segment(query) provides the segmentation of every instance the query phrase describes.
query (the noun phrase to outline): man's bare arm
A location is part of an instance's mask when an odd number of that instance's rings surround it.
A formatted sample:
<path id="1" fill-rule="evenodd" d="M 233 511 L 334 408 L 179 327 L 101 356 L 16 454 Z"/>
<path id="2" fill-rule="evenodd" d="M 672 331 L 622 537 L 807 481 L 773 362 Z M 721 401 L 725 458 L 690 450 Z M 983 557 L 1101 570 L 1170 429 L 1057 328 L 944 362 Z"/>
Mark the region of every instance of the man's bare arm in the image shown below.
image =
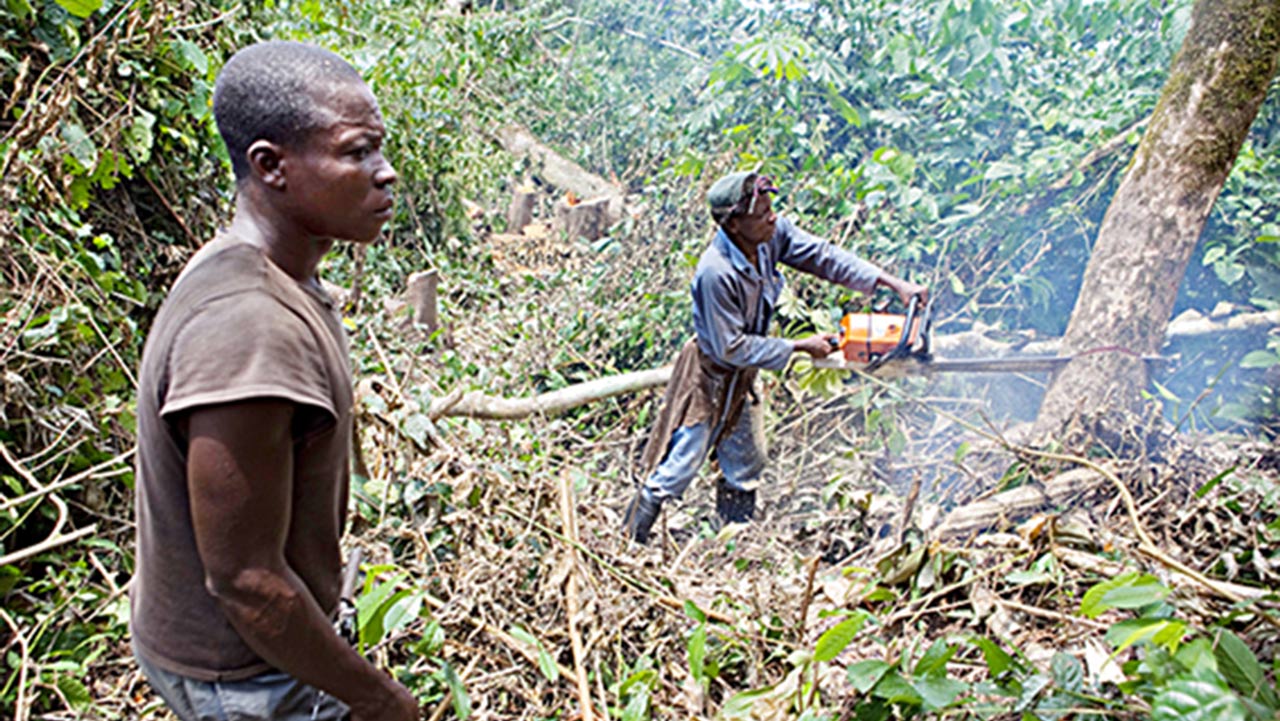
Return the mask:
<path id="1" fill-rule="evenodd" d="M 340 638 L 305 585 L 288 564 L 284 554 L 291 504 L 293 467 L 291 425 L 295 406 L 284 400 L 262 399 L 194 409 L 184 421 L 188 443 L 188 474 L 194 530 L 209 589 L 243 639 L 271 665 L 342 700 L 352 708 L 352 721 L 407 721 L 417 718 L 418 706 L 407 690 L 366 661 Z"/>

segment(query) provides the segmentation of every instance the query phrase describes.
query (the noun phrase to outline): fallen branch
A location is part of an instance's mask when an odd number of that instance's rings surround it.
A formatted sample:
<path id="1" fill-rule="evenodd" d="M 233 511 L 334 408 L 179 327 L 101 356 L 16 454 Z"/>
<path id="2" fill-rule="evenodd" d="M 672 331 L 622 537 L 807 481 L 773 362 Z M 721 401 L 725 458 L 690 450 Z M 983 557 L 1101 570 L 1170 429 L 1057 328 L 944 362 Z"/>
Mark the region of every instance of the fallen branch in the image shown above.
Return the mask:
<path id="1" fill-rule="evenodd" d="M 662 386 L 671 378 L 672 366 L 664 366 L 659 368 L 616 375 L 581 383 L 530 398 L 512 399 L 492 396 L 476 391 L 465 394 L 450 406 L 454 393 L 433 401 L 428 412 L 429 417 L 460 416 L 493 420 L 513 420 L 540 414 L 554 415 L 584 404 L 622 394 Z"/>
<path id="2" fill-rule="evenodd" d="M 584 664 L 586 660 L 581 635 L 576 623 L 576 618 L 579 612 L 579 603 L 577 583 L 579 561 L 576 549 L 576 545 L 579 541 L 573 495 L 572 484 L 567 471 L 561 474 L 559 486 L 562 521 L 565 535 L 575 543 L 569 545 L 570 566 L 566 581 L 566 623 L 574 659 L 574 678 L 576 682 L 580 701 L 583 721 L 594 721 L 595 717 L 591 700 L 591 693 Z"/>

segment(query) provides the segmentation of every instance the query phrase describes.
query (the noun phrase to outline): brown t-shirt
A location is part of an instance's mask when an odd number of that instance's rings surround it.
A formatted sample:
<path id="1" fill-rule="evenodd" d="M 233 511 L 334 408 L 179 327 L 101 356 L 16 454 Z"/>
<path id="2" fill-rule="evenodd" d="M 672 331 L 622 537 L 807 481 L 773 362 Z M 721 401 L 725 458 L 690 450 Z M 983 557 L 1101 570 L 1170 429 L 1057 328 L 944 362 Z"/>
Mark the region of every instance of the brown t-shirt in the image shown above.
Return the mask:
<path id="1" fill-rule="evenodd" d="M 131 626 L 136 652 L 161 669 L 205 681 L 242 679 L 270 669 L 243 641 L 206 588 L 205 572 L 194 539 L 186 465 L 186 443 L 177 430 L 177 418 L 195 408 L 260 398 L 282 398 L 299 405 L 294 427 L 292 502 L 284 556 L 326 613 L 337 604 L 341 571 L 339 543 L 347 501 L 352 420 L 352 388 L 346 337 L 332 299 L 318 288 L 293 280 L 255 247 L 223 234 L 207 245 L 191 260 L 160 309 L 144 350 L 138 395 L 136 485 L 137 556 L 131 591 Z"/>

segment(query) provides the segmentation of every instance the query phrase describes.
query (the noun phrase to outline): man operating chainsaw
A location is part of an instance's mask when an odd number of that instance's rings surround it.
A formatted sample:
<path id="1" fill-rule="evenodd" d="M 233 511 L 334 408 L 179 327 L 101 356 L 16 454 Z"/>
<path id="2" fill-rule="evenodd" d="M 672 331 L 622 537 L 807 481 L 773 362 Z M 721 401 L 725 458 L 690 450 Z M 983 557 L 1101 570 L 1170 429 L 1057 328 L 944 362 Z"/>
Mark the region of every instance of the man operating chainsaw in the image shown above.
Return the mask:
<path id="1" fill-rule="evenodd" d="M 774 212 L 771 196 L 779 191 L 768 177 L 752 172 L 736 172 L 719 179 L 707 193 L 711 216 L 720 227 L 698 263 L 692 285 L 695 336 L 681 349 L 664 397 L 663 408 L 653 428 L 641 461 L 647 476 L 626 514 L 625 531 L 640 544 L 646 542 L 664 500 L 682 495 L 714 447 L 722 476 L 716 486 L 716 512 L 725 523 L 746 522 L 754 516 L 757 486 L 764 466 L 763 442 L 753 430 L 760 409 L 753 388 L 758 369 L 782 370 L 794 352 L 803 352 L 817 359 L 827 356 L 835 347 L 836 336 L 819 333 L 796 341 L 766 335 L 784 282 L 777 266 L 781 263 L 866 294 L 878 286 L 888 287 L 907 302 L 915 295 L 927 300 L 926 287 L 896 277 L 836 246 L 810 235 Z"/>

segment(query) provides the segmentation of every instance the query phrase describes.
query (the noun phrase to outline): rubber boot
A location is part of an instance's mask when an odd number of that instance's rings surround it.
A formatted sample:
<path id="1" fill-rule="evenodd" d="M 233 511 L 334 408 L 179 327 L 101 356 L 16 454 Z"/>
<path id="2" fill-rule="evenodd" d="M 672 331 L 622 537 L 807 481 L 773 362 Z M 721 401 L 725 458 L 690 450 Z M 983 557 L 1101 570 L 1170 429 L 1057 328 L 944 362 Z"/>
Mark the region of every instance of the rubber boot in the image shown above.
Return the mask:
<path id="1" fill-rule="evenodd" d="M 717 484 L 716 503 L 716 512 L 724 523 L 746 523 L 754 517 L 756 490 L 743 491 L 734 489 L 722 482 Z"/>
<path id="2" fill-rule="evenodd" d="M 661 508 L 662 500 L 653 496 L 647 488 L 642 487 L 637 493 L 628 509 L 624 520 L 624 524 L 627 535 L 639 544 L 645 544 L 649 538 L 650 532 Z"/>

